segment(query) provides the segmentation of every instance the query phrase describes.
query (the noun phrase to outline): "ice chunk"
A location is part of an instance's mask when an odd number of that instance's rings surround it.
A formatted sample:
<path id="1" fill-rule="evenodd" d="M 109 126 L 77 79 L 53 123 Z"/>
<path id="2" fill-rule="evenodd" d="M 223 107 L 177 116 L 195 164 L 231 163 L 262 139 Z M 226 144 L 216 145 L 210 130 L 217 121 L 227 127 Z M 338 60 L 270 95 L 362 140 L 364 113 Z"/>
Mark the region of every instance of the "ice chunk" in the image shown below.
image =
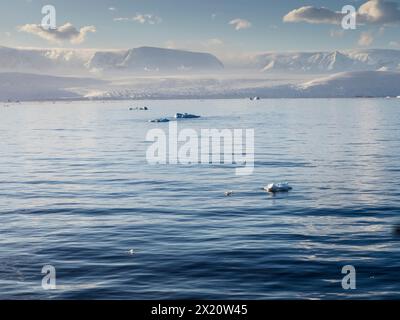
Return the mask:
<path id="1" fill-rule="evenodd" d="M 269 184 L 266 188 L 265 186 L 264 190 L 271 193 L 283 192 L 287 192 L 293 189 L 292 188 L 287 182 L 284 183 L 275 183 Z"/>
<path id="2" fill-rule="evenodd" d="M 166 118 L 161 118 L 159 119 L 149 120 L 149 122 L 154 123 L 163 123 L 170 122 L 170 120 Z"/>
<path id="3" fill-rule="evenodd" d="M 185 113 L 177 113 L 175 116 L 176 119 L 192 119 L 199 118 L 201 117 L 196 115 Z"/>

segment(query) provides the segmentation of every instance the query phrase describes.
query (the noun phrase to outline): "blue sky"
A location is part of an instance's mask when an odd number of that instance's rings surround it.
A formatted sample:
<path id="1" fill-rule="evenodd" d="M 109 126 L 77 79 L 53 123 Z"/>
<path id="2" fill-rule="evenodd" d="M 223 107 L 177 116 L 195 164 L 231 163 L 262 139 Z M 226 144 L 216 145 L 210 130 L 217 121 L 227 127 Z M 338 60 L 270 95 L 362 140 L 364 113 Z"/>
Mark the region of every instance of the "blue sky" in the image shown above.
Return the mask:
<path id="1" fill-rule="evenodd" d="M 72 0 L 65 1 L 57 0 L 2 0 L 1 5 L 0 34 L 0 45 L 17 47 L 62 47 L 85 48 L 130 48 L 144 45 L 198 50 L 223 53 L 298 50 L 331 50 L 353 48 L 362 46 L 378 48 L 392 48 L 399 47 L 400 39 L 400 24 L 395 23 L 390 25 L 379 23 L 361 25 L 355 30 L 343 31 L 339 25 L 320 23 L 316 24 L 304 22 L 292 23 L 283 22 L 283 17 L 291 11 L 304 6 L 325 7 L 338 12 L 345 5 L 352 4 L 357 8 L 368 0 L 331 0 L 327 1 L 311 0 L 306 1 L 282 0 L 164 0 Z M 95 26 L 95 32 L 89 32 L 78 42 L 73 43 L 69 41 L 55 42 L 39 36 L 33 31 L 27 32 L 21 31 L 21 26 L 40 23 L 42 18 L 41 7 L 47 4 L 53 4 L 57 11 L 57 25 L 61 26 L 68 22 L 77 30 L 86 26 Z M 367 41 L 359 42 L 362 36 L 367 36 Z"/>

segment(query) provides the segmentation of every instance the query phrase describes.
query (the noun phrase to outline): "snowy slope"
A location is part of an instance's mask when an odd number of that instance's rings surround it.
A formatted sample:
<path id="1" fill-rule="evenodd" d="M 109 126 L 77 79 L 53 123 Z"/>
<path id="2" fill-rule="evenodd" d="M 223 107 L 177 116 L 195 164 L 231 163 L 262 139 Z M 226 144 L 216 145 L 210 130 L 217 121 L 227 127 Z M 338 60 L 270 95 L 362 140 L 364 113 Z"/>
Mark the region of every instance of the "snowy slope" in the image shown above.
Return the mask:
<path id="1" fill-rule="evenodd" d="M 369 71 L 382 70 L 391 71 L 400 70 L 400 50 L 370 49 L 372 50 L 356 50 L 325 52 L 269 53 L 258 55 L 253 58 L 250 66 L 259 70 L 266 72 L 295 73 L 334 73 L 348 71 Z"/>
<path id="2" fill-rule="evenodd" d="M 0 101 L 6 101 L 10 100 L 14 101 L 19 100 L 51 100 L 79 98 L 94 88 L 105 85 L 104 81 L 85 78 L 61 77 L 21 73 L 0 73 Z"/>
<path id="3" fill-rule="evenodd" d="M 372 71 L 365 71 L 363 72 L 353 72 L 341 73 L 307 82 L 298 86 L 298 91 L 301 92 L 302 96 L 311 97 L 385 97 L 389 96 L 394 97 L 400 96 L 400 72 Z"/>
<path id="4" fill-rule="evenodd" d="M 106 90 L 90 94 L 90 98 L 125 99 L 163 99 L 186 98 L 247 98 L 253 96 L 259 96 L 263 98 L 345 98 L 368 97 L 395 97 L 400 96 L 400 72 L 372 71 L 361 71 L 340 73 L 301 83 L 285 83 L 287 84 L 269 82 L 262 78 L 246 80 L 242 78 L 221 79 L 191 78 L 162 78 L 156 79 L 152 78 L 128 81 L 123 83 L 114 83 Z"/>

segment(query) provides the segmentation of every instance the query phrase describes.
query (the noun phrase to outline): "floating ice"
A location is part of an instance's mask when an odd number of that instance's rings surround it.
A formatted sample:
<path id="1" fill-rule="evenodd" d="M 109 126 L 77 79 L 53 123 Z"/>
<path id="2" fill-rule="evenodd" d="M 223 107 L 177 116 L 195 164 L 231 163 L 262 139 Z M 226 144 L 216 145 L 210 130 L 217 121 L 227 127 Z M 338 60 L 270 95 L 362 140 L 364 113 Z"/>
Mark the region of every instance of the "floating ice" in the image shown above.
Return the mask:
<path id="1" fill-rule="evenodd" d="M 159 119 L 149 120 L 149 122 L 154 123 L 163 123 L 170 122 L 170 120 L 166 118 L 161 118 Z"/>
<path id="2" fill-rule="evenodd" d="M 276 183 L 269 184 L 266 188 L 265 186 L 264 190 L 271 193 L 283 192 L 287 192 L 293 189 L 292 188 L 287 182 L 284 183 L 280 183 L 274 184 Z"/>
<path id="3" fill-rule="evenodd" d="M 200 116 L 186 113 L 178 113 L 175 115 L 175 119 L 191 119 L 200 118 Z"/>

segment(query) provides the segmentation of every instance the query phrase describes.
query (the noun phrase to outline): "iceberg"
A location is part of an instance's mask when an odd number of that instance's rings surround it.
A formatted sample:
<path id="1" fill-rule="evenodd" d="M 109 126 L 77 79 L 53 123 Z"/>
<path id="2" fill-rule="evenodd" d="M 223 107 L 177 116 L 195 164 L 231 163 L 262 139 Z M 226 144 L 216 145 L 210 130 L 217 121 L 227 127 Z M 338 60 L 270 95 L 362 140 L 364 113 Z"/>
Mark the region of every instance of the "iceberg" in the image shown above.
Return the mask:
<path id="1" fill-rule="evenodd" d="M 266 187 L 264 187 L 264 190 L 271 193 L 283 192 L 287 192 L 293 189 L 292 188 L 287 182 L 284 183 L 279 183 L 275 184 L 275 183 L 270 184 Z"/>
<path id="2" fill-rule="evenodd" d="M 147 111 L 149 110 L 148 107 L 144 106 L 146 107 L 130 107 L 129 110 L 131 111 L 135 110 L 140 111 Z"/>
<path id="3" fill-rule="evenodd" d="M 194 119 L 199 118 L 201 117 L 196 115 L 185 113 L 178 113 L 175 115 L 175 119 Z"/>
<path id="4" fill-rule="evenodd" d="M 154 123 L 163 123 L 170 122 L 170 120 L 166 118 L 161 118 L 159 119 L 149 120 L 149 122 Z"/>

